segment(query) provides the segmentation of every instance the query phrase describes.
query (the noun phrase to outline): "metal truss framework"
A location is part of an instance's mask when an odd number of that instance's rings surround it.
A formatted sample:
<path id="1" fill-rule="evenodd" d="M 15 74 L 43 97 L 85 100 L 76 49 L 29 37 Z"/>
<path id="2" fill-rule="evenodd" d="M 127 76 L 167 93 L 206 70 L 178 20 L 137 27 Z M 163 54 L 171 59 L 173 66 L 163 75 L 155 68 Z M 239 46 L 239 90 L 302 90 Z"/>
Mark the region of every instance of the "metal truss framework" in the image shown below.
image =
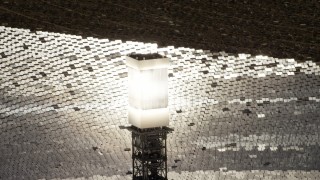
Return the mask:
<path id="1" fill-rule="evenodd" d="M 167 134 L 174 130 L 167 127 L 150 128 L 146 129 L 140 129 L 136 127 L 132 126 L 127 129 L 132 132 L 132 150 L 133 180 L 167 180 L 167 149 L 166 144 Z"/>

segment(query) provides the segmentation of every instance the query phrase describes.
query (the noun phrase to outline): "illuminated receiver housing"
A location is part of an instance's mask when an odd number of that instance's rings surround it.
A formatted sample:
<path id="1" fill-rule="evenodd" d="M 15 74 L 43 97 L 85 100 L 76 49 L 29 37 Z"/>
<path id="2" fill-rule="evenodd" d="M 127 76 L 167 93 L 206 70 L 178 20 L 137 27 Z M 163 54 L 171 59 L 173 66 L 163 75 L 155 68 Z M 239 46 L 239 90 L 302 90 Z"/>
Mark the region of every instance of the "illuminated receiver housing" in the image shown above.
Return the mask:
<path id="1" fill-rule="evenodd" d="M 126 56 L 126 63 L 128 67 L 129 93 L 129 108 L 128 117 L 129 123 L 141 129 L 146 128 L 151 128 L 165 126 L 169 125 L 168 95 L 168 74 L 169 58 L 163 58 L 157 54 L 150 54 L 146 55 L 138 54 Z"/>

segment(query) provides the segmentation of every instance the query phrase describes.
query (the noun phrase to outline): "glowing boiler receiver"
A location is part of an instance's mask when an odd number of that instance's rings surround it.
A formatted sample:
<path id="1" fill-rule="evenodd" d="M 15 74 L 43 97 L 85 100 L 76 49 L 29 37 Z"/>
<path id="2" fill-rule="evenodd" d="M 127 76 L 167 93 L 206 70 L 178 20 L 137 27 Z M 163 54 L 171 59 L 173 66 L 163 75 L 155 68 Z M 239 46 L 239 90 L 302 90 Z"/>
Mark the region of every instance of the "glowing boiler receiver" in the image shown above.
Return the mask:
<path id="1" fill-rule="evenodd" d="M 126 57 L 126 63 L 128 67 L 129 91 L 129 110 L 128 115 L 129 123 L 141 129 L 148 128 L 167 126 L 169 125 L 168 96 L 168 72 L 169 60 L 168 58 L 164 58 L 157 54 L 149 54 L 145 55 L 139 54 L 133 54 Z"/>

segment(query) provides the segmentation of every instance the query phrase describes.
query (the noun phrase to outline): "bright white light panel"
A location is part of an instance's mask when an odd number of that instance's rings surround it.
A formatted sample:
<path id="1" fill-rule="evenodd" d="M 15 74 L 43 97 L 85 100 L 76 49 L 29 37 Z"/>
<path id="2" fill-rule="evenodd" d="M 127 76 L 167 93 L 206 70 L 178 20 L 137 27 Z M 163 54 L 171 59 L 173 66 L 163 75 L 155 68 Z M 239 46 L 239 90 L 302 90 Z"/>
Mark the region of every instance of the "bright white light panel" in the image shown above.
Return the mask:
<path id="1" fill-rule="evenodd" d="M 159 59 L 154 59 L 144 60 L 140 61 L 127 56 L 126 58 L 126 62 L 128 69 L 128 81 L 129 85 L 128 92 L 129 99 L 128 122 L 134 126 L 142 129 L 147 128 L 161 127 L 169 125 L 168 93 L 168 69 L 169 59 L 165 58 Z"/>
<path id="2" fill-rule="evenodd" d="M 26 30 L 0 26 L 0 179 L 75 179 L 79 178 L 100 179 L 131 179 L 131 134 L 118 126 L 127 125 L 128 93 L 127 68 L 125 64 L 125 55 L 132 53 L 160 53 L 170 58 L 169 75 L 169 94 L 170 126 L 176 130 L 168 137 L 168 151 L 169 179 L 320 179 L 320 155 L 319 151 L 320 113 L 320 85 L 319 66 L 311 61 L 299 63 L 292 59 L 281 59 L 264 56 L 252 56 L 248 54 L 233 55 L 223 52 L 214 53 L 209 51 L 186 48 L 165 47 L 159 48 L 154 44 L 135 42 L 110 41 L 106 39 L 86 38 L 70 35 Z"/>
<path id="3" fill-rule="evenodd" d="M 148 110 L 149 109 L 166 108 L 168 105 L 168 76 L 167 69 L 165 68 L 158 69 L 140 70 L 128 67 L 129 95 L 129 105 L 138 109 Z"/>

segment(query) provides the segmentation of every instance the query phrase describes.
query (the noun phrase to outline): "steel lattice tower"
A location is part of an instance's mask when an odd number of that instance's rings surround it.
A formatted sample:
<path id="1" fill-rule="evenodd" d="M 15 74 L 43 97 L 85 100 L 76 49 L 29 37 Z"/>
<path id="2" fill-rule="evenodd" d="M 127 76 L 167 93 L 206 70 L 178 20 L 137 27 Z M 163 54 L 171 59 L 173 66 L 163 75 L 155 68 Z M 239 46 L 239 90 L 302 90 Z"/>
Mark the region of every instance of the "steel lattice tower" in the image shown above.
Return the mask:
<path id="1" fill-rule="evenodd" d="M 166 139 L 167 141 L 167 134 L 174 130 L 167 127 L 152 128 L 144 129 L 140 129 L 136 127 L 132 126 L 128 128 L 132 133 L 132 150 L 133 180 L 167 180 L 167 150 L 166 148 L 167 144 Z"/>

